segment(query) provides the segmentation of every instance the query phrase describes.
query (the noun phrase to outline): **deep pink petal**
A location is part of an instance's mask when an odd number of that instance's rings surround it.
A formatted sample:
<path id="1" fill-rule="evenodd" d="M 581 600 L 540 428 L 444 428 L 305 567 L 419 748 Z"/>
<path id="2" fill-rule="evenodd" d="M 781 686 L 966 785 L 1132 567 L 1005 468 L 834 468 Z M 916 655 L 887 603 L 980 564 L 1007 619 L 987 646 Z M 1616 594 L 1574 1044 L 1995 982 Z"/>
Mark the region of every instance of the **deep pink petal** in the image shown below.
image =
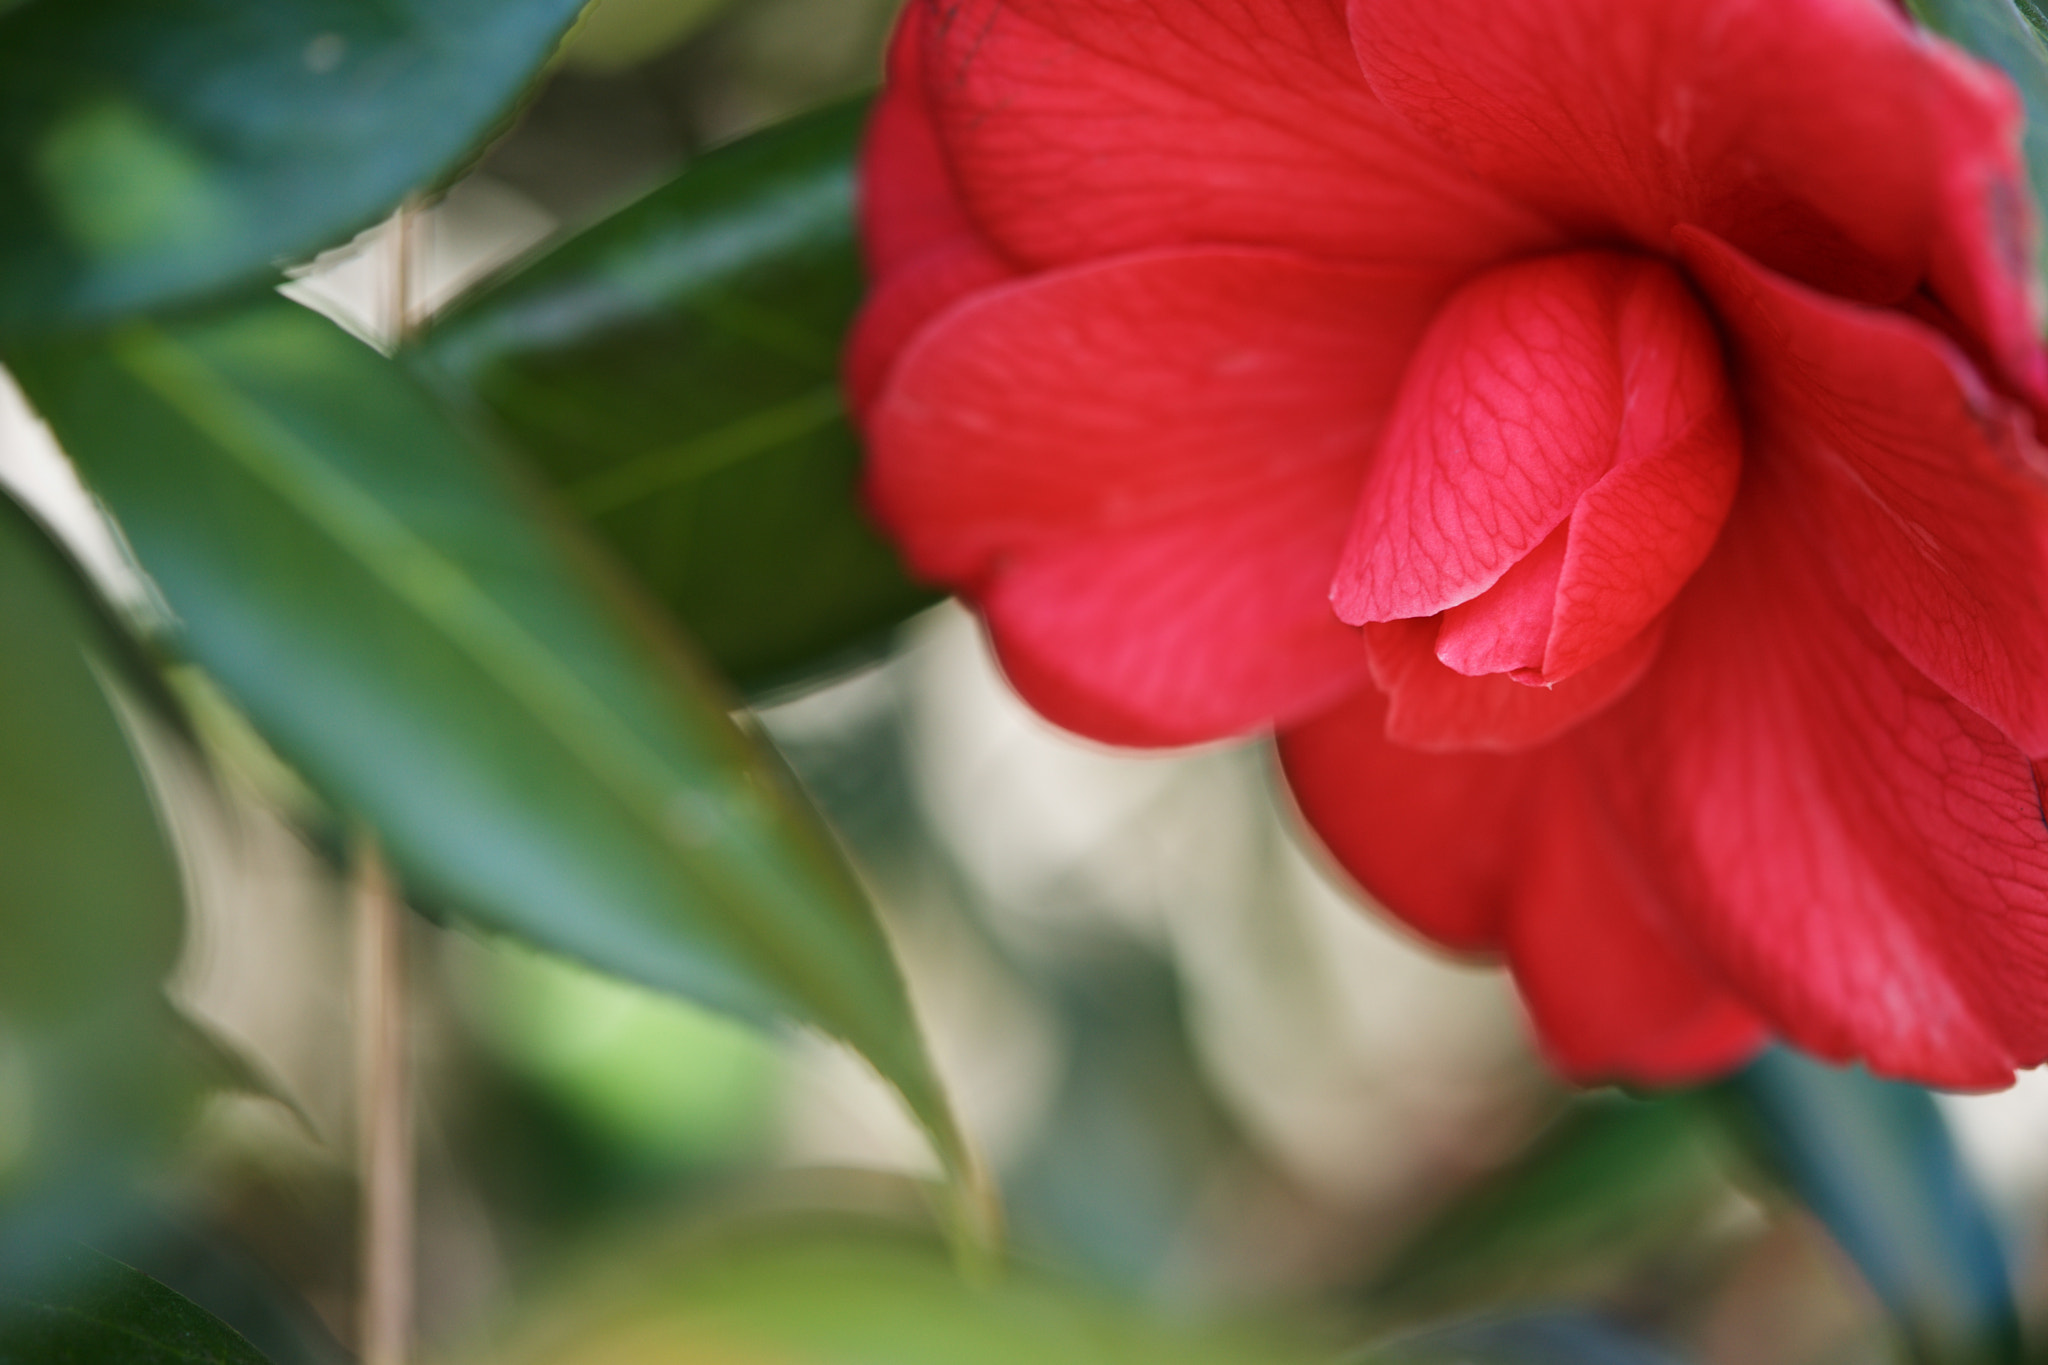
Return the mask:
<path id="1" fill-rule="evenodd" d="M 1733 495 L 1741 449 L 1713 329 L 1680 277 L 1664 263 L 1611 252 L 1540 258 L 1491 271 L 1457 293 L 1434 322 L 1407 374 L 1366 486 L 1331 596 L 1341 617 L 1354 623 L 1424 617 L 1452 608 L 1443 644 L 1466 671 L 1479 671 L 1499 641 L 1525 636 L 1541 606 L 1525 601 L 1527 584 L 1503 576 L 1571 521 L 1561 569 L 1548 575 L 1557 588 L 1556 609 L 1535 659 L 1514 664 L 1560 681 L 1639 635 L 1703 559 Z"/>
<path id="2" fill-rule="evenodd" d="M 1677 607 L 1655 671 L 1582 741 L 1601 757 L 1613 817 L 1626 824 L 1693 946 L 1787 1039 L 1826 1058 L 1862 1058 L 1880 1073 L 1956 1087 L 1998 1086 L 2048 1054 L 2048 999 L 2038 987 L 2048 969 L 2048 834 L 2033 766 L 1996 728 L 1914 668 L 1878 634 L 1839 589 L 1793 505 L 1794 487 L 1765 468 L 1752 470 L 1717 552 Z"/>
<path id="3" fill-rule="evenodd" d="M 1503 674 L 1471 678 L 1445 665 L 1437 656 L 1438 618 L 1414 618 L 1364 627 L 1374 682 L 1389 698 L 1387 733 L 1397 743 L 1438 753 L 1469 751 L 1515 752 L 1555 738 L 1608 707 L 1638 681 L 1656 654 L 1663 627 L 1657 622 L 1595 664 L 1555 685 L 1529 685 Z"/>
<path id="4" fill-rule="evenodd" d="M 1630 868 L 1628 850 L 1597 822 L 1567 756 L 1548 748 L 1524 755 L 1424 754 L 1385 738 L 1386 701 L 1369 691 L 1331 712 L 1280 734 L 1279 752 L 1288 787 L 1309 826 L 1340 865 L 1386 909 L 1427 938 L 1453 951 L 1485 954 L 1507 949 L 1545 1051 L 1569 1077 L 1667 1085 L 1703 1079 L 1737 1064 L 1761 1045 L 1762 1025 L 1738 1002 L 1709 984 L 1651 924 L 1646 889 Z"/>
<path id="5" fill-rule="evenodd" d="M 2042 308 L 2033 261 L 2039 225 L 2035 220 L 2021 145 L 2026 110 L 2004 76 L 1949 50 L 1936 53 L 1949 75 L 1942 88 L 1955 113 L 1939 122 L 1945 136 L 1941 210 L 1929 275 L 1930 287 L 1989 356 L 1993 367 L 2013 389 L 2039 406 L 2048 402 L 2048 359 L 2040 337 Z"/>
<path id="6" fill-rule="evenodd" d="M 1220 249 L 1156 253 L 1043 276 L 979 294 L 932 321 L 902 354 L 868 417 L 870 502 L 919 573 L 962 589 L 987 610 L 998 648 L 1023 692 L 1069 728 L 1119 743 L 1180 743 L 1245 733 L 1325 705 L 1366 678 L 1363 647 L 1330 613 L 1326 591 L 1345 525 L 1401 365 L 1443 288 L 1435 281 L 1318 263 L 1284 253 Z"/>
<path id="7" fill-rule="evenodd" d="M 1437 147 L 1389 115 L 1366 86 L 1350 47 L 1339 0 L 1232 0 L 1228 3 L 1133 4 L 1120 0 L 913 0 L 928 24 L 927 75 L 947 151 L 974 216 L 1006 252 L 1033 266 L 1056 265 L 1165 245 L 1220 243 L 1288 247 L 1342 259 L 1459 269 L 1556 240 L 1547 224 L 1476 181 Z"/>
<path id="8" fill-rule="evenodd" d="M 1736 495 L 1742 464 L 1742 434 L 1732 408 L 1717 398 L 1675 439 L 1644 453 L 1627 455 L 1580 498 L 1569 524 L 1569 541 L 1541 673 L 1548 679 L 1567 679 L 1620 647 L 1671 601 L 1708 555 Z"/>
<path id="9" fill-rule="evenodd" d="M 1164 524 L 1041 546 L 1006 565 L 977 596 L 1007 675 L 1027 701 L 1056 724 L 1103 742 L 1144 747 L 1181 745 L 1243 735 L 1315 714 L 1370 683 L 1369 662 L 1357 633 L 1330 614 L 1323 590 L 1343 532 L 1342 517 L 1330 515 L 1330 491 L 1310 480 L 1297 487 Z"/>
<path id="10" fill-rule="evenodd" d="M 1499 948 L 1546 760 L 1539 756 L 1476 754 L 1433 755 L 1395 744 L 1385 736 L 1387 702 L 1369 687 L 1344 705 L 1280 735 L 1278 748 L 1288 785 L 1307 822 L 1341 866 L 1390 911 L 1434 942 L 1460 952 L 1489 952 Z"/>
<path id="11" fill-rule="evenodd" d="M 900 266 L 873 286 L 849 337 L 843 361 L 849 408 L 856 422 L 863 425 L 898 356 L 924 326 L 955 303 L 1013 279 L 1011 268 L 975 238 L 960 238 L 928 250 Z"/>
<path id="12" fill-rule="evenodd" d="M 1972 365 L 1934 330 L 1903 315 L 1841 303 L 1777 277 L 1704 234 L 1686 234 L 1685 254 L 1723 317 L 1734 342 L 1738 379 L 1750 403 L 1752 453 L 1776 469 L 1848 593 L 1914 666 L 1996 723 L 2027 753 L 2048 755 L 2048 467 L 2024 410 L 1988 390 Z"/>
<path id="13" fill-rule="evenodd" d="M 1491 674 L 1540 675 L 1553 628 L 1558 588 L 1566 560 L 1571 525 L 1561 524 L 1534 550 L 1513 565 L 1492 587 L 1473 599 L 1445 611 L 1435 641 L 1436 657 L 1456 672 L 1477 678 Z"/>
<path id="14" fill-rule="evenodd" d="M 872 287 L 846 348 L 844 366 L 850 411 L 861 422 L 901 350 L 923 325 L 955 302 L 1013 276 L 1014 270 L 971 225 L 940 148 L 924 88 L 921 58 L 923 9 L 914 6 L 901 17 L 889 51 L 887 83 L 868 126 L 862 153 L 859 186 L 860 236 Z"/>
<path id="15" fill-rule="evenodd" d="M 1614 1081 L 1651 1085 L 1686 1084 L 1721 1074 L 1751 1057 L 1766 1041 L 1765 1025 L 1658 927 L 1664 911 L 1627 845 L 1583 791 L 1583 778 L 1569 761 L 1558 758 L 1541 796 L 1519 815 L 1534 826 L 1514 890 L 1506 934 L 1509 961 L 1544 1051 L 1561 1073 L 1580 1084 Z"/>
<path id="16" fill-rule="evenodd" d="M 1945 196 L 1958 155 L 1981 157 L 1987 137 L 2008 152 L 2013 123 L 1986 129 L 1983 90 L 1993 80 L 1915 30 L 1900 6 L 1869 0 L 1563 0 L 1506 7 L 1483 0 L 1349 0 L 1353 32 L 1365 70 L 1380 96 L 1491 182 L 1591 236 L 1620 235 L 1662 251 L 1674 226 L 1687 222 L 1714 231 L 1774 268 L 1838 293 L 1885 303 L 1900 300 L 1928 275 L 1959 205 Z M 2014 179 L 1997 193 L 2024 193 Z"/>
<path id="17" fill-rule="evenodd" d="M 1234 509 L 1270 495 L 1293 501 L 1305 485 L 1350 503 L 1406 356 L 1441 292 L 1435 281 L 1327 265 L 1284 253 L 1218 249 L 1157 253 L 1049 274 L 977 295 L 928 326 L 901 358 L 869 421 L 871 501 L 919 571 L 946 582 L 966 583 L 1049 542 Z M 1342 523 L 1349 505 L 1324 512 Z"/>

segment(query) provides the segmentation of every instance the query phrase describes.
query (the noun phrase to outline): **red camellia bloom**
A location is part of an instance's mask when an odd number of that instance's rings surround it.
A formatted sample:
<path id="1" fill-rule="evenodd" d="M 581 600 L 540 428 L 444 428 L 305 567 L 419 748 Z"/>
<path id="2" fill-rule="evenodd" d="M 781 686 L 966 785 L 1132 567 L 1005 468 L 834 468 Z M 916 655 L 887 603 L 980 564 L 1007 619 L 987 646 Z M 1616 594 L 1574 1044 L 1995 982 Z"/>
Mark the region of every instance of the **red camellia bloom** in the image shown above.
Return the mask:
<path id="1" fill-rule="evenodd" d="M 1443 946 L 1505 958 L 1555 1064 L 1577 1079 L 1690 1080 L 1736 1065 L 1774 1034 L 1821 1055 L 1944 1086 L 1995 1087 L 2048 1055 L 2048 836 L 2037 757 L 2048 756 L 2048 463 L 2034 433 L 2048 380 L 2037 333 L 2016 99 L 2002 77 L 1922 33 L 1884 0 L 916 0 L 901 25 L 865 159 L 864 229 L 875 286 L 848 359 L 875 509 L 916 568 L 974 603 L 1015 686 L 1053 721 L 1116 745 L 1176 745 L 1276 729 L 1287 783 L 1329 850 L 1394 913 Z"/>

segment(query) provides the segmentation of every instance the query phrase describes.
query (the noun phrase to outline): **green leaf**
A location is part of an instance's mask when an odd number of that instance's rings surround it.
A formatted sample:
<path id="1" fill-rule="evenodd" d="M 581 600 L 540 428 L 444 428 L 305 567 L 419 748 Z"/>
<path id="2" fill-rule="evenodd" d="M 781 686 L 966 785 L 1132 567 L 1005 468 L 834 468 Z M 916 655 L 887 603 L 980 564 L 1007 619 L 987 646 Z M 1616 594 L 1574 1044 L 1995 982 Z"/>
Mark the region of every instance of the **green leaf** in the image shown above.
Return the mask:
<path id="1" fill-rule="evenodd" d="M 551 1330 L 553 1341 L 528 1350 L 492 1351 L 492 1365 L 595 1365 L 623 1360 L 717 1360 L 723 1365 L 1177 1365 L 1303 1365 L 1322 1356 L 1242 1325 L 1211 1328 L 1160 1319 L 1119 1300 L 1017 1271 L 988 1286 L 964 1283 L 938 1248 L 907 1233 L 849 1224 L 790 1228 L 714 1238 L 691 1253 L 650 1269 L 644 1250 L 631 1262 L 639 1284 L 607 1296 L 611 1307 L 599 1317 L 585 1308 L 571 1331 Z"/>
<path id="2" fill-rule="evenodd" d="M 2026 106 L 2024 148 L 2039 219 L 2048 222 L 2048 46 L 2044 46 L 2044 20 L 2036 0 L 1907 0 L 1908 7 L 1920 22 L 2004 70 L 2018 90 Z M 2048 237 L 2037 244 L 2037 263 L 2048 262 Z"/>
<path id="3" fill-rule="evenodd" d="M 838 349 L 862 292 L 852 224 L 853 160 L 866 102 L 824 109 L 709 154 L 674 182 L 469 297 L 430 330 L 419 354 L 444 389 L 480 403 L 590 520 L 611 548 L 688 626 L 714 661 L 746 688 L 800 677 L 873 640 L 936 597 L 906 579 L 894 555 L 863 516 L 855 492 L 860 452 L 839 404 Z"/>
<path id="4" fill-rule="evenodd" d="M 182 1054 L 160 988 L 177 952 L 183 917 L 182 883 L 151 796 L 103 683 L 110 642 L 107 621 L 76 568 L 33 520 L 12 502 L 0 498 L 0 619 L 7 621 L 8 647 L 0 656 L 0 1212 L 0 1284 L 21 1284 L 51 1234 L 91 1227 L 119 1202 L 123 1177 L 171 1141 L 198 1090 L 199 1076 Z"/>
<path id="5" fill-rule="evenodd" d="M 58 1254 L 49 1286 L 31 1294 L 0 1284 L 0 1365 L 265 1365 L 265 1358 L 230 1327 L 164 1286 L 121 1263 L 73 1245 Z"/>
<path id="6" fill-rule="evenodd" d="M 84 604 L 77 576 L 42 530 L 11 501 L 0 499 L 0 619 L 7 623 L 7 648 L 0 656 L 0 944 L 0 1022 L 25 1027 L 59 1022 L 92 1010 L 107 996 L 136 998 L 154 989 L 173 963 L 182 924 L 182 889 L 176 865 L 157 821 L 153 801 L 97 673 L 92 655 L 105 630 Z"/>
<path id="7" fill-rule="evenodd" d="M 1780 1049 L 1771 1051 L 1721 1088 L 1728 1114 L 1768 1174 L 1797 1196 L 1823 1221 L 1880 1296 L 1923 1365 L 2003 1365 L 2021 1359 L 2017 1319 L 2006 1262 L 1988 1211 L 1975 1191 L 1932 1097 L 1919 1087 L 1878 1080 L 1859 1070 L 1835 1069 Z"/>
<path id="8" fill-rule="evenodd" d="M 956 1171 L 965 1163 L 883 934 L 835 846 L 770 758 L 729 719 L 727 701 L 651 622 L 608 592 L 592 561 L 550 521 L 497 457 L 453 426 L 401 369 L 321 318 L 273 296 L 171 327 L 136 322 L 103 340 L 70 342 L 9 357 L 19 380 L 114 514 L 183 626 L 183 644 L 242 707 L 272 745 L 339 808 L 371 823 L 413 888 L 488 925 L 618 974 L 751 1018 L 790 1015 L 848 1040 L 900 1087 Z"/>
<path id="9" fill-rule="evenodd" d="M 221 0 L 33 0 L 0 11 L 0 226 L 0 338 L 104 319 L 220 287 L 335 243 L 384 214 L 474 148 L 542 68 L 585 0 L 327 0 L 293 4 L 225 3 Z"/>
<path id="10" fill-rule="evenodd" d="M 1647 1254 L 1685 1242 L 1733 1191 L 1722 1172 L 1712 1112 L 1685 1095 L 1651 1101 L 1604 1096 L 1576 1103 L 1509 1167 L 1466 1194 L 1402 1250 L 1370 1288 L 1377 1309 L 1402 1319 L 1594 1292 L 1637 1269 Z"/>

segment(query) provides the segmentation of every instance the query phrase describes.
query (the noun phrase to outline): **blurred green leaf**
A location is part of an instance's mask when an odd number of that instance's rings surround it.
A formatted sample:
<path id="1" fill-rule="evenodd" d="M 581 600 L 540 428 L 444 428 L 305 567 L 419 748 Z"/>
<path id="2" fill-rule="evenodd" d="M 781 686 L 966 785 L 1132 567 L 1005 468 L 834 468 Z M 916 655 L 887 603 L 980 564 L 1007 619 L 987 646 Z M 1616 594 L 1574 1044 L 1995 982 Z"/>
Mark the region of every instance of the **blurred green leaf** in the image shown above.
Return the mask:
<path id="1" fill-rule="evenodd" d="M 481 1037 L 506 1062 L 624 1156 L 640 1162 L 670 1167 L 734 1159 L 767 1138 L 777 1099 L 782 1057 L 771 1044 L 750 1031 L 671 996 L 657 995 L 556 959 L 501 945 L 474 956 L 464 1000 Z"/>
<path id="2" fill-rule="evenodd" d="M 563 56 L 569 68 L 596 74 L 611 74 L 649 60 L 683 41 L 715 17 L 728 0 L 606 0 L 592 9 Z"/>
<path id="3" fill-rule="evenodd" d="M 2026 108 L 2024 148 L 2039 221 L 2048 222 L 2048 46 L 2044 46 L 2043 17 L 2034 0 L 1907 0 L 1907 6 L 1920 22 L 2005 71 L 2021 95 Z M 2048 261 L 2048 236 L 2037 243 L 2037 262 Z"/>
<path id="4" fill-rule="evenodd" d="M 1005 1187 L 1019 1241 L 1108 1287 L 1130 1292 L 1156 1291 L 1171 1274 L 1175 1249 L 1184 1242 L 1225 1170 L 1243 1171 L 1251 1158 L 1246 1143 L 1206 1082 L 1188 1033 L 1180 984 L 1169 965 L 1135 946 L 1106 942 L 1046 969 L 1038 981 L 1071 1044 L 1061 1082 L 1036 1143 L 1006 1172 Z"/>
<path id="5" fill-rule="evenodd" d="M 265 1358 L 228 1326 L 156 1281 L 116 1261 L 75 1246 L 60 1253 L 51 1284 L 31 1294 L 0 1283 L 0 1365 L 264 1365 Z"/>
<path id="6" fill-rule="evenodd" d="M 1919 1360 L 1927 1365 L 2001 1365 L 2021 1359 L 2017 1319 L 2006 1261 L 1991 1220 L 1963 1165 L 1933 1099 L 1919 1087 L 1879 1080 L 1859 1070 L 1835 1069 L 1776 1048 L 1722 1086 L 1720 1093 L 1735 1127 L 1769 1174 L 1806 1204 L 1826 1225 L 1889 1309 Z"/>
<path id="7" fill-rule="evenodd" d="M 75 568 L 28 514 L 0 498 L 0 612 L 10 636 L 0 667 L 0 1207 L 0 1283 L 21 1284 L 54 1236 L 95 1227 L 122 1198 L 123 1178 L 172 1139 L 202 1081 L 183 1050 L 160 991 L 182 934 L 183 887 L 150 794 L 100 674 L 107 629 Z"/>
<path id="8" fill-rule="evenodd" d="M 100 320 L 212 289 L 344 240 L 471 151 L 542 68 L 585 0 L 317 0 L 292 4 L 224 3 L 220 0 L 37 0 L 0 10 L 0 225 L 0 337 Z"/>
<path id="9" fill-rule="evenodd" d="M 432 327 L 420 349 L 425 368 L 445 390 L 481 403 L 660 599 L 676 611 L 715 662 L 743 686 L 756 689 L 817 670 L 936 599 L 906 579 L 894 555 L 863 517 L 855 492 L 860 452 L 840 408 L 837 353 L 862 291 L 852 226 L 853 160 L 866 102 L 826 108 L 709 154 L 675 181 L 503 278 L 488 282 Z"/>
<path id="10" fill-rule="evenodd" d="M 177 867 L 156 818 L 154 804 L 89 653 L 104 629 L 82 606 L 77 579 L 46 534 L 14 502 L 0 497 L 0 620 L 7 621 L 8 647 L 0 659 L 0 943 L 0 1018 L 21 1027 L 53 1023 L 93 1009 L 108 995 L 135 997 L 152 991 L 172 964 L 181 930 L 182 892 Z"/>
<path id="11" fill-rule="evenodd" d="M 1678 1358 L 1664 1348 L 1596 1318 L 1578 1314 L 1548 1313 L 1466 1325 L 1427 1334 L 1371 1354 L 1356 1365 L 1677 1365 Z"/>
<path id="12" fill-rule="evenodd" d="M 849 1040 L 902 1089 L 956 1168 L 965 1162 L 915 1028 L 899 974 L 867 901 L 828 837 L 766 753 L 729 720 L 725 699 L 646 617 L 635 615 L 490 451 L 465 437 L 401 369 L 319 317 L 273 296 L 172 326 L 134 323 L 105 339 L 69 341 L 9 356 L 19 380 L 113 512 L 183 626 L 183 641 L 277 749 L 338 806 L 372 823 L 412 887 L 484 923 L 613 972 L 750 1018 L 791 1015 Z"/>
<path id="13" fill-rule="evenodd" d="M 1178 1365 L 1302 1365 L 1321 1356 L 1246 1327 L 1214 1328 L 1152 1316 L 1110 1297 L 1018 1272 L 982 1288 L 964 1283 L 937 1247 L 904 1233 L 842 1225 L 717 1238 L 650 1272 L 645 1253 L 635 1257 L 635 1287 L 613 1294 L 609 1311 L 525 1350 L 491 1351 L 492 1365 L 615 1365 L 680 1361 L 716 1365 Z"/>
<path id="14" fill-rule="evenodd" d="M 1454 1203 L 1401 1252 L 1370 1286 L 1372 1303 L 1384 1313 L 1410 1318 L 1603 1289 L 1639 1267 L 1647 1255 L 1682 1244 L 1732 1193 L 1716 1151 L 1717 1128 L 1706 1105 L 1685 1095 L 1647 1101 L 1605 1095 L 1577 1102 L 1511 1165 Z"/>

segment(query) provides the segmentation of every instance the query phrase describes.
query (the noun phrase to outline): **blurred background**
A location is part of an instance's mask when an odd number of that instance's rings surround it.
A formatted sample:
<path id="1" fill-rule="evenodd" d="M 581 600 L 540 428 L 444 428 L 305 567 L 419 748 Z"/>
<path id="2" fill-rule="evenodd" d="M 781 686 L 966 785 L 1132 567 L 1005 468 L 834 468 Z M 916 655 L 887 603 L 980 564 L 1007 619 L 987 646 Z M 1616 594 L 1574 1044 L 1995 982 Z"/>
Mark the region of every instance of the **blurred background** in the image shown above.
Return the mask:
<path id="1" fill-rule="evenodd" d="M 957 1287 L 928 1235 L 931 1152 L 892 1092 L 852 1052 L 808 1033 L 767 1035 L 512 944 L 415 919 L 421 1342 L 429 1359 L 523 1362 L 803 1362 L 1033 1359 L 1036 1326 L 1066 1313 L 1103 1341 L 1123 1311 L 1170 1323 L 1230 1321 L 1260 1344 L 1228 1359 L 1328 1359 L 1453 1317 L 1539 1322 L 1506 1359 L 1599 1360 L 1610 1330 L 1659 1345 L 1622 1358 L 1767 1365 L 1897 1359 L 1904 1348 L 1871 1266 L 1814 1198 L 1793 1198 L 1711 1094 L 1656 1098 L 1566 1093 L 1532 1054 L 1504 976 L 1430 953 L 1371 913 L 1299 836 L 1261 745 L 1144 758 L 1109 752 L 1056 733 L 1009 695 L 970 616 L 939 604 L 825 685 L 759 694 L 757 717 L 840 834 L 884 914 L 943 1074 L 999 1178 L 1025 1277 L 1076 1297 L 1008 1303 L 1002 1332 L 948 1324 Z M 174 1162 L 99 1243 L 234 1325 L 274 1362 L 348 1360 L 357 1300 L 348 909 L 331 848 L 308 836 L 295 780 L 197 684 L 187 699 L 225 764 L 216 782 L 134 717 L 194 907 L 171 990 L 176 1004 L 250 1063 L 255 1087 L 210 1098 Z M 524 117 L 421 215 L 421 294 L 427 306 L 670 179 L 705 149 L 876 82 L 894 0 L 603 0 Z M 1937 1101 L 2003 1239 L 2022 1314 L 2048 1327 L 2048 1083 L 2032 1076 L 2008 1094 Z M 0 388 L 0 473 L 47 517 L 117 596 L 142 596 L 106 526 L 12 388 Z M 383 234 L 310 262 L 288 292 L 367 336 L 382 336 Z M 881 1351 L 793 1345 L 825 1285 L 859 1297 Z M 8 1162 L 10 1059 L 0 1038 L 0 1170 Z M 1192 1337 L 1158 1358 L 1204 1359 Z M 1153 1359 L 1132 1343 L 1103 1358 Z"/>

